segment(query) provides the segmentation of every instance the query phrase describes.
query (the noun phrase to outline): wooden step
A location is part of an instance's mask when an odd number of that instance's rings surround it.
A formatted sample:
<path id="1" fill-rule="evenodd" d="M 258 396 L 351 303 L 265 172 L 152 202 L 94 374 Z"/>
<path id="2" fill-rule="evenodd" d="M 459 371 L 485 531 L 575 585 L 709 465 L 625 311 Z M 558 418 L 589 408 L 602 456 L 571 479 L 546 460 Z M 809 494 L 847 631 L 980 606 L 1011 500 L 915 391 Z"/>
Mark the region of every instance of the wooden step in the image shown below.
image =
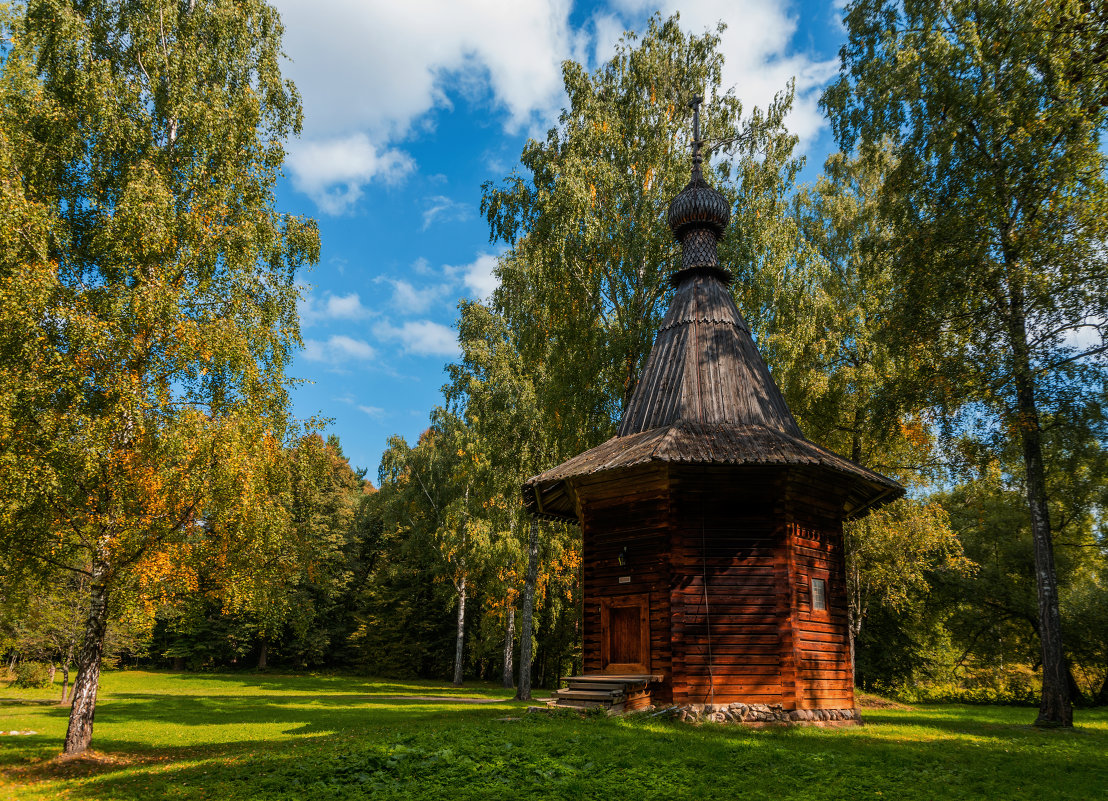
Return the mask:
<path id="1" fill-rule="evenodd" d="M 660 681 L 664 678 L 660 675 L 634 674 L 595 674 L 568 677 L 564 680 L 568 686 L 553 693 L 547 703 L 551 709 L 572 709 L 584 711 L 603 709 L 609 714 L 618 714 L 647 706 L 649 702 L 649 684 L 653 681 Z"/>
<path id="2" fill-rule="evenodd" d="M 572 684 L 584 686 L 616 686 L 620 687 L 635 686 L 647 687 L 647 682 L 643 681 L 634 681 L 603 679 L 589 679 L 578 677 L 571 677 L 564 680 L 567 684 Z"/>
<path id="3" fill-rule="evenodd" d="M 559 700 L 569 700 L 574 701 L 578 700 L 585 701 L 612 702 L 620 700 L 624 697 L 623 693 L 617 692 L 607 692 L 584 690 L 578 690 L 572 689 L 560 690 L 556 691 L 551 695 Z"/>
<path id="4" fill-rule="evenodd" d="M 617 714 L 624 711 L 624 706 L 622 703 L 612 704 L 603 704 L 591 702 L 569 702 L 565 703 L 551 704 L 549 708 L 554 709 L 560 709 L 573 710 L 583 712 L 588 712 L 597 709 L 603 709 L 609 714 Z"/>
<path id="5" fill-rule="evenodd" d="M 612 708 L 614 705 L 610 700 L 558 699 L 549 704 L 551 707 L 560 709 L 563 708 L 580 708 L 585 709 L 602 708 L 607 709 Z M 622 707 L 622 702 L 618 705 Z"/>
<path id="6" fill-rule="evenodd" d="M 570 681 L 567 688 L 576 690 L 589 691 L 598 691 L 622 693 L 627 690 L 627 686 L 622 684 L 614 683 L 603 683 L 581 682 Z"/>

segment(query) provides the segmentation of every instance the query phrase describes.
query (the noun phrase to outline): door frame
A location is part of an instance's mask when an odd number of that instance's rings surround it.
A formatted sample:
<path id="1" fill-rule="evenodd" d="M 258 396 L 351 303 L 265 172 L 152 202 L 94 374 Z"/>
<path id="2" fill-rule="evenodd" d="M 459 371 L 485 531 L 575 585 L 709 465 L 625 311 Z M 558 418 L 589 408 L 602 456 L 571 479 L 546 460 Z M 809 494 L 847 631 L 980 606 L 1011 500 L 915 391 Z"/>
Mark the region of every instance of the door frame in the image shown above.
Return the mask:
<path id="1" fill-rule="evenodd" d="M 627 595 L 605 596 L 600 598 L 600 645 L 601 669 L 603 673 L 626 674 L 645 674 L 650 672 L 650 594 L 631 594 Z M 612 607 L 622 608 L 631 607 L 638 607 L 640 612 L 640 653 L 643 657 L 642 663 L 610 663 L 610 611 Z"/>

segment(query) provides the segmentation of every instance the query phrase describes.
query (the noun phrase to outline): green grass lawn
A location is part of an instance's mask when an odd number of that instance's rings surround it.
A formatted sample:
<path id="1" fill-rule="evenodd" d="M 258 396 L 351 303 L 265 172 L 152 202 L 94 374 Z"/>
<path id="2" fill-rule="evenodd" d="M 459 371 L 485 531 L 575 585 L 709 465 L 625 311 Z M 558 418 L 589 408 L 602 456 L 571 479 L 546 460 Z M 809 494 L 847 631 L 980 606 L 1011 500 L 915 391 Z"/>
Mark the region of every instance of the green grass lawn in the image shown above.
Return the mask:
<path id="1" fill-rule="evenodd" d="M 498 688 L 482 684 L 461 690 L 430 682 L 374 680 L 354 677 L 120 672 L 103 675 L 91 758 L 74 761 L 57 760 L 68 712 L 49 702 L 51 693 L 0 688 L 0 732 L 35 730 L 33 735 L 0 736 L 0 798 L 21 799 L 439 799 L 829 799 L 1108 799 L 1108 709 L 1081 711 L 1074 731 L 1038 731 L 1028 726 L 1035 710 L 1022 708 L 943 706 L 865 711 L 866 726 L 835 729 L 800 728 L 754 730 L 718 725 L 689 726 L 661 718 L 581 718 L 528 714 Z M 454 699 L 420 701 L 419 695 Z"/>

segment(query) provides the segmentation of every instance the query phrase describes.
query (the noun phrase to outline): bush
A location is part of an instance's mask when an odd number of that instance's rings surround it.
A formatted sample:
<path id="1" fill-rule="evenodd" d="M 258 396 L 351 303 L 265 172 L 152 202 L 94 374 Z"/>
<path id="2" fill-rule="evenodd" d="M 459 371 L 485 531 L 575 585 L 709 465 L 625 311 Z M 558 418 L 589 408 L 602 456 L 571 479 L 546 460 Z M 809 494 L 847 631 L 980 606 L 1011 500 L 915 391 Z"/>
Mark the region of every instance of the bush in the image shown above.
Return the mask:
<path id="1" fill-rule="evenodd" d="M 974 675 L 962 677 L 960 681 L 926 681 L 899 687 L 892 693 L 896 699 L 908 703 L 948 703 L 1032 706 L 1039 704 L 1039 691 L 1035 675 L 1029 670 L 1014 669 L 1005 671 L 981 671 Z"/>
<path id="2" fill-rule="evenodd" d="M 18 688 L 37 689 L 49 687 L 51 683 L 50 669 L 48 665 L 37 662 L 21 662 L 16 668 L 14 686 Z"/>

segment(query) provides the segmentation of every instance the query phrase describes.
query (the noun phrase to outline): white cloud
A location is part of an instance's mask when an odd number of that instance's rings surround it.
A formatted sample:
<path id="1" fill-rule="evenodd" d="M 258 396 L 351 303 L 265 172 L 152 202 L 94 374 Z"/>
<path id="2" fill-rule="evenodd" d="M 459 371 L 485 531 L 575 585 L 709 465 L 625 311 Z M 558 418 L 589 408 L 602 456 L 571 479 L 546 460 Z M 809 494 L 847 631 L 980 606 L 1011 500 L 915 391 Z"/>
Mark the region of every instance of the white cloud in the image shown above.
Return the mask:
<path id="1" fill-rule="evenodd" d="M 373 418 L 379 419 L 383 417 L 385 412 L 384 408 L 357 404 L 356 408 Z"/>
<path id="2" fill-rule="evenodd" d="M 294 186 L 312 198 L 324 213 L 338 215 L 350 210 L 362 195 L 362 187 L 373 179 L 396 182 L 416 166 L 409 155 L 394 149 L 379 150 L 364 133 L 356 133 L 349 136 L 290 142 L 287 160 Z"/>
<path id="3" fill-rule="evenodd" d="M 382 321 L 373 327 L 374 334 L 380 339 L 388 341 L 399 341 L 405 352 L 419 355 L 456 357 L 459 352 L 455 331 L 447 326 L 427 320 L 409 321 L 398 327 Z"/>
<path id="4" fill-rule="evenodd" d="M 476 298 L 483 301 L 487 301 L 498 286 L 498 280 L 495 273 L 498 262 L 497 256 L 486 253 L 480 253 L 473 263 L 460 267 L 445 267 L 446 273 L 451 276 L 460 275 L 462 281 L 469 292 Z"/>
<path id="5" fill-rule="evenodd" d="M 322 299 L 307 295 L 301 300 L 299 310 L 301 322 L 305 326 L 310 326 L 322 321 L 341 320 L 355 320 L 367 318 L 373 314 L 370 310 L 363 305 L 359 293 L 352 293 L 345 295 L 336 295 L 327 291 Z"/>
<path id="6" fill-rule="evenodd" d="M 448 197 L 439 195 L 425 198 L 426 208 L 423 213 L 423 223 L 422 230 L 427 230 L 431 224 L 437 221 L 447 222 L 456 221 L 464 221 L 472 217 L 473 211 L 471 205 L 461 202 L 455 201 Z"/>
<path id="7" fill-rule="evenodd" d="M 358 319 L 366 316 L 367 311 L 362 304 L 358 293 L 351 293 L 347 295 L 328 295 L 325 302 L 325 315 L 332 319 Z"/>
<path id="8" fill-rule="evenodd" d="M 473 0 L 275 0 L 285 27 L 284 46 L 292 61 L 283 71 L 296 82 L 304 103 L 306 140 L 291 144 L 288 162 L 295 187 L 311 196 L 326 214 L 343 214 L 357 202 L 369 181 L 400 179 L 415 167 L 411 158 L 394 145 L 414 130 L 433 125 L 432 110 L 451 108 L 450 93 L 458 93 L 474 102 L 486 101 L 504 112 L 508 130 L 541 129 L 553 122 L 564 100 L 560 64 L 566 58 L 606 61 L 624 28 L 643 30 L 648 14 L 657 8 L 666 16 L 679 9 L 686 29 L 698 33 L 726 21 L 721 47 L 725 57 L 724 88 L 734 86 L 744 104 L 765 107 L 794 75 L 797 79 L 797 96 L 789 123 L 804 147 L 817 136 L 824 123 L 818 108 L 819 91 L 838 66 L 835 60 L 815 61 L 806 54 L 793 52 L 797 18 L 781 0 L 613 0 L 577 31 L 568 24 L 573 0 L 528 0 L 521 2 Z"/>
<path id="9" fill-rule="evenodd" d="M 434 270 L 429 261 L 423 257 L 419 257 L 412 263 L 411 268 L 413 272 L 421 276 L 425 276 L 433 274 Z"/>
<path id="10" fill-rule="evenodd" d="M 628 27 L 619 17 L 613 14 L 599 12 L 592 17 L 593 33 L 592 66 L 596 66 L 609 60 L 614 53 L 617 43 Z"/>
<path id="11" fill-rule="evenodd" d="M 284 70 L 302 93 L 307 129 L 311 135 L 366 130 L 378 141 L 404 135 L 418 118 L 437 106 L 447 105 L 444 86 L 487 85 L 496 103 L 507 110 L 512 123 L 518 127 L 528 122 L 534 112 L 557 108 L 561 90 L 560 62 L 570 51 L 572 37 L 567 24 L 572 0 L 529 0 L 525 2 L 495 2 L 491 0 L 327 0 L 275 0 L 285 27 L 284 46 L 293 63 Z"/>
<path id="12" fill-rule="evenodd" d="M 306 339 L 304 343 L 304 355 L 307 360 L 341 366 L 351 361 L 367 361 L 376 357 L 376 350 L 370 345 L 364 341 L 343 335 L 334 335 L 325 341 Z"/>
<path id="13" fill-rule="evenodd" d="M 391 306 L 392 310 L 407 315 L 425 313 L 435 304 L 446 299 L 450 290 L 449 285 L 439 284 L 418 288 L 407 281 L 382 277 L 375 280 L 386 282 L 392 285 L 394 291 Z"/>
<path id="14" fill-rule="evenodd" d="M 283 68 L 300 90 L 304 109 L 305 142 L 291 143 L 288 164 L 295 188 L 309 195 L 325 214 L 343 214 L 353 207 L 370 181 L 400 179 L 414 167 L 411 157 L 392 146 L 416 128 L 433 124 L 427 114 L 437 108 L 450 108 L 449 92 L 458 92 L 475 102 L 488 101 L 507 112 L 506 125 L 512 131 L 552 120 L 563 99 L 560 62 L 573 53 L 577 37 L 569 29 L 570 0 L 530 0 L 510 3 L 487 0 L 409 0 L 401 4 L 387 0 L 275 0 L 285 28 L 283 45 L 292 62 Z"/>

